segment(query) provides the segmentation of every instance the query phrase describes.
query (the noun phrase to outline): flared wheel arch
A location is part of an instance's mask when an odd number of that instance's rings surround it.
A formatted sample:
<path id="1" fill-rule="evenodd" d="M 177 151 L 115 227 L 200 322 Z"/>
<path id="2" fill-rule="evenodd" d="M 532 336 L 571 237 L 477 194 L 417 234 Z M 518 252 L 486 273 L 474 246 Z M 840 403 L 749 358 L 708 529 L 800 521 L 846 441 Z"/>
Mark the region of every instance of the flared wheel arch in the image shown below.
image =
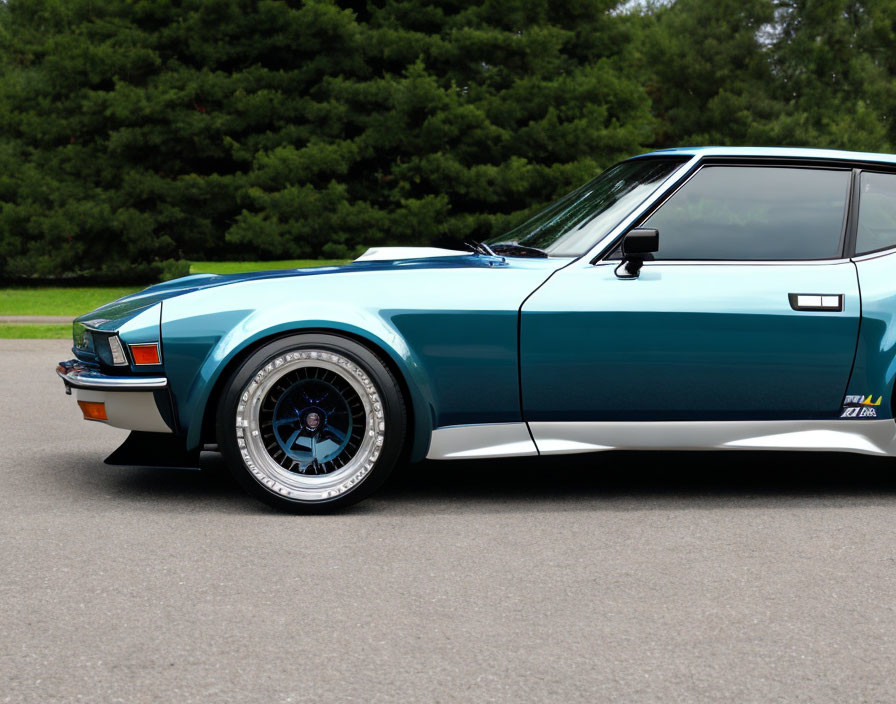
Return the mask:
<path id="1" fill-rule="evenodd" d="M 362 336 L 335 329 L 315 327 L 295 329 L 279 332 L 256 340 L 242 349 L 220 370 L 211 393 L 207 399 L 203 410 L 200 446 L 217 443 L 216 436 L 216 411 L 220 397 L 224 390 L 227 382 L 237 368 L 258 349 L 276 340 L 297 335 L 323 334 L 350 340 L 363 346 L 376 356 L 386 366 L 396 379 L 407 410 L 407 426 L 403 448 L 399 462 L 404 463 L 408 461 L 414 449 L 418 421 L 415 415 L 418 409 L 404 374 L 392 357 L 383 348 Z"/>

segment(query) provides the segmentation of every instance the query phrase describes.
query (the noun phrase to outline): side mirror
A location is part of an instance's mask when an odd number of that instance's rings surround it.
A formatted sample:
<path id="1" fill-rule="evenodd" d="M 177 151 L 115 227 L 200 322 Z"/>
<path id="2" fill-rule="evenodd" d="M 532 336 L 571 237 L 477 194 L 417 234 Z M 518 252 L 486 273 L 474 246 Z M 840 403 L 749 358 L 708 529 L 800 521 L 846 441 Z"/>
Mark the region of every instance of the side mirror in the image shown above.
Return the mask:
<path id="1" fill-rule="evenodd" d="M 639 273 L 645 259 L 646 254 L 657 252 L 659 248 L 659 233 L 657 229 L 642 228 L 631 230 L 622 240 L 622 262 L 617 268 L 615 273 L 620 278 L 636 278 Z"/>

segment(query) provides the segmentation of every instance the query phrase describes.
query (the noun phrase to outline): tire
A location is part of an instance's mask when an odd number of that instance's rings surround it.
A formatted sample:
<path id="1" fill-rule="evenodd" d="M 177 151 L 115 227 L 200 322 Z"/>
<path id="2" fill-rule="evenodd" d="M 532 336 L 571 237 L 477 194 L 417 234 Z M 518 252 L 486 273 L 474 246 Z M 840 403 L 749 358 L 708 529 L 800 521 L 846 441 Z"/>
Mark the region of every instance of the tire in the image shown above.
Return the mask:
<path id="1" fill-rule="evenodd" d="M 276 339 L 251 354 L 228 379 L 218 404 L 216 422 L 219 447 L 235 480 L 252 495 L 275 508 L 294 513 L 320 513 L 344 507 L 366 498 L 386 480 L 401 455 L 407 426 L 407 413 L 403 397 L 394 375 L 373 352 L 350 339 L 328 334 L 303 334 Z"/>

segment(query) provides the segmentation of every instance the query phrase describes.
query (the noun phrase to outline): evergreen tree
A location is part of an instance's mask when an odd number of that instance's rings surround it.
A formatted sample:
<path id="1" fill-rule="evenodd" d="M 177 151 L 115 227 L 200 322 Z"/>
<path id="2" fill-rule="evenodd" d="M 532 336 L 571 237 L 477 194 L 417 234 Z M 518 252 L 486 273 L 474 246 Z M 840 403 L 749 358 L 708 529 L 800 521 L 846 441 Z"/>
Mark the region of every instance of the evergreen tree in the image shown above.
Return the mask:
<path id="1" fill-rule="evenodd" d="M 451 3 L 421 1 L 369 3 L 355 8 L 358 35 L 355 71 L 330 72 L 311 95 L 326 123 L 312 138 L 257 152 L 248 175 L 248 202 L 227 237 L 230 242 L 259 247 L 268 256 L 323 253 L 328 256 L 344 256 L 358 243 L 453 243 L 484 238 L 503 230 L 538 206 L 620 158 L 642 150 L 653 134 L 649 103 L 640 83 L 626 68 L 631 51 L 625 19 L 607 13 L 617 3 L 515 0 L 511 2 Z"/>
<path id="2" fill-rule="evenodd" d="M 780 108 L 769 88 L 773 85 L 771 53 L 762 40 L 775 16 L 774 0 L 678 0 L 673 4 L 653 7 L 644 19 L 645 47 L 650 73 L 648 88 L 660 125 L 654 144 L 667 146 L 717 144 L 751 144 L 754 139 L 753 131 L 756 125 L 776 118 Z"/>
<path id="3" fill-rule="evenodd" d="M 896 30 L 896 0 L 486 0 L 479 2 L 412 0 L 9 0 L 0 3 L 0 277 L 57 276 L 151 279 L 185 272 L 185 259 L 349 256 L 372 244 L 456 244 L 505 232 L 541 206 L 617 160 L 652 147 L 698 144 L 785 144 L 887 151 L 896 143 L 896 55 L 891 50 Z"/>
<path id="4" fill-rule="evenodd" d="M 615 1 L 439 3 L 422 0 L 345 5 L 325 0 L 9 0 L 0 10 L 0 277 L 86 275 L 113 278 L 145 278 L 182 272 L 181 258 L 346 256 L 372 244 L 452 242 L 485 237 L 511 225 L 536 207 L 617 159 L 641 150 L 653 137 L 649 101 L 628 64 L 633 61 L 629 18 L 609 12 Z"/>
<path id="5" fill-rule="evenodd" d="M 653 144 L 730 144 L 812 146 L 888 152 L 896 141 L 892 116 L 896 101 L 896 60 L 892 51 L 896 5 L 895 0 L 677 0 L 672 3 L 651 3 L 641 8 L 641 25 L 645 33 L 649 92 L 660 126 Z"/>
<path id="6" fill-rule="evenodd" d="M 773 50 L 774 89 L 783 107 L 778 118 L 758 127 L 757 132 L 764 140 L 779 143 L 873 151 L 890 151 L 895 142 L 893 110 L 896 105 L 895 59 L 892 50 L 896 17 L 896 3 L 892 0 L 777 0 Z"/>

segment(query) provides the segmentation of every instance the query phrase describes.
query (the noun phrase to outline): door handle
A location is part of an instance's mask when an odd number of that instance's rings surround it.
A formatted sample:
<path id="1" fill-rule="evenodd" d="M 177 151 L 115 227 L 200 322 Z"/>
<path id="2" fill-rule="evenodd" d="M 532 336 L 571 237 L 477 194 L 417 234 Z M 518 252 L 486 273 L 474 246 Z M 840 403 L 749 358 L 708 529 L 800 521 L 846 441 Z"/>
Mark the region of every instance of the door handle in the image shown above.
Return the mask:
<path id="1" fill-rule="evenodd" d="M 788 296 L 790 304 L 793 310 L 802 311 L 818 311 L 837 312 L 843 310 L 843 294 L 816 294 L 790 293 Z"/>

